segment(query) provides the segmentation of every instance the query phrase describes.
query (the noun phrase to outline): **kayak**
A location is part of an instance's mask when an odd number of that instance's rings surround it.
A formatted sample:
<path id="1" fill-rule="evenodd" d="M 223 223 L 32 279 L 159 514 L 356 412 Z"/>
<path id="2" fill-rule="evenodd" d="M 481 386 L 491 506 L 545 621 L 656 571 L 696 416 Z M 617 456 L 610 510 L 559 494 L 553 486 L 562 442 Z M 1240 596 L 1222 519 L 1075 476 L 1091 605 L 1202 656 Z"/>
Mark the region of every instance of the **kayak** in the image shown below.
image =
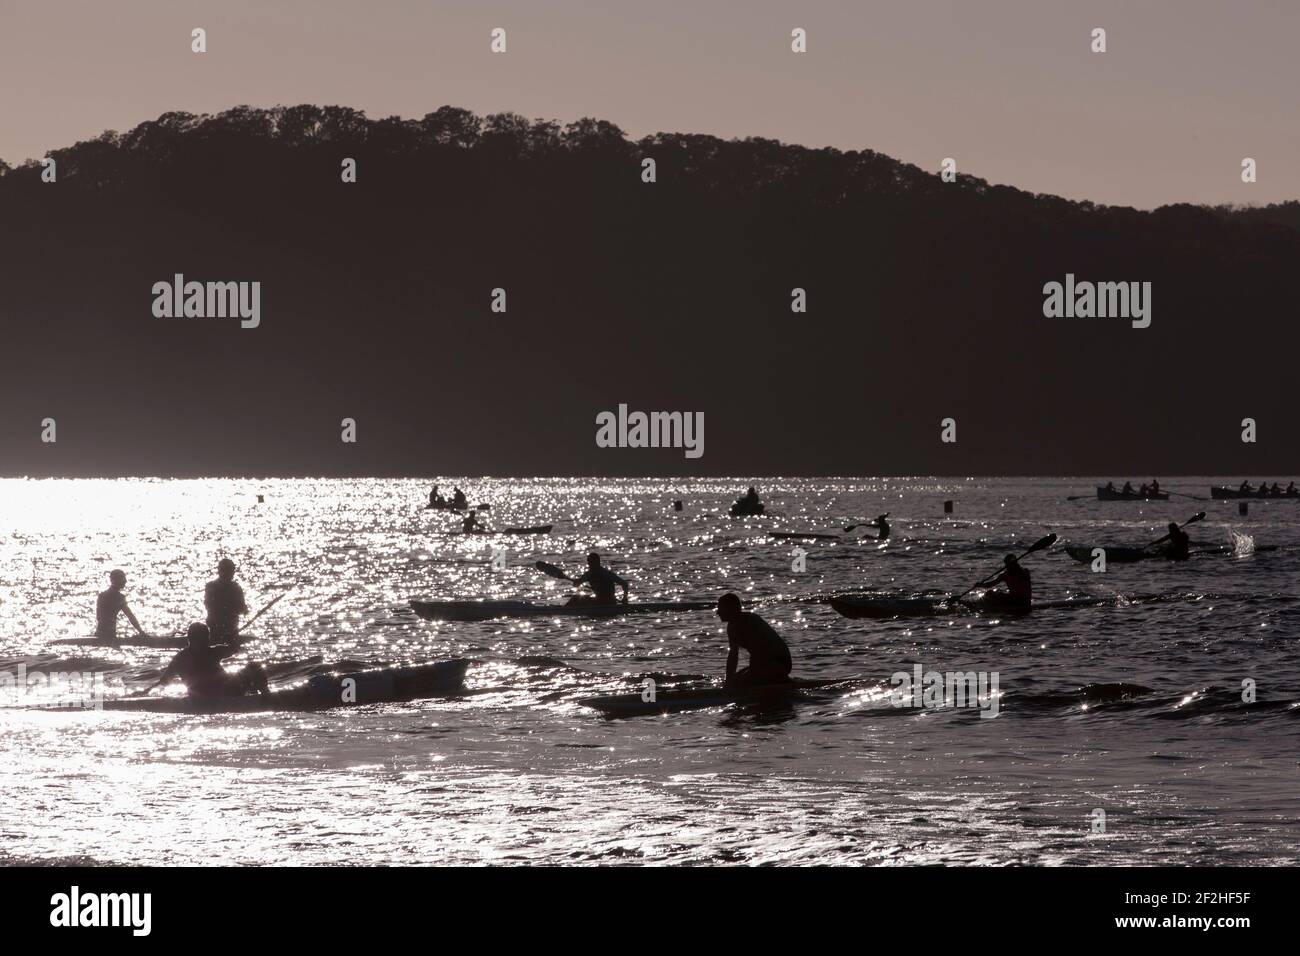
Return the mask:
<path id="1" fill-rule="evenodd" d="M 656 715 L 694 709 L 718 707 L 739 703 L 781 703 L 806 690 L 846 683 L 845 679 L 816 681 L 794 680 L 779 684 L 765 685 L 741 689 L 728 689 L 722 686 L 682 690 L 659 691 L 652 702 L 644 701 L 641 692 L 626 694 L 588 698 L 577 701 L 580 705 L 600 711 L 610 718 Z"/>
<path id="2" fill-rule="evenodd" d="M 837 597 L 829 599 L 832 608 L 847 618 L 891 618 L 903 616 L 932 616 L 966 614 L 1025 614 L 1037 610 L 1100 606 L 1117 602 L 1115 597 L 1080 597 L 1035 602 L 1029 607 L 998 599 L 978 598 L 951 602 L 939 597 L 913 598 L 881 597 Z"/>
<path id="3" fill-rule="evenodd" d="M 745 505 L 740 501 L 736 501 L 729 509 L 729 514 L 734 517 L 738 517 L 762 515 L 765 510 L 765 505 L 761 502 L 754 506 L 749 506 Z"/>
<path id="4" fill-rule="evenodd" d="M 102 702 L 102 709 L 116 711 L 201 714 L 276 711 L 310 711 L 340 707 L 405 701 L 457 693 L 462 690 L 465 672 L 470 662 L 464 658 L 418 666 L 312 676 L 304 685 L 261 695 L 224 697 L 162 696 L 111 699 Z M 344 680 L 355 682 L 345 687 Z"/>
<path id="5" fill-rule="evenodd" d="M 551 616 L 611 617 L 637 613 L 667 613 L 706 610 L 715 607 L 715 602 L 685 601 L 600 604 L 592 603 L 571 605 L 541 604 L 519 601 L 411 601 L 410 606 L 419 617 L 429 620 L 482 621 L 498 618 L 525 618 Z"/>
<path id="6" fill-rule="evenodd" d="M 806 532 L 768 532 L 769 536 L 778 539 L 796 539 L 829 540 L 839 540 L 840 536 L 833 534 Z"/>
<path id="7" fill-rule="evenodd" d="M 1212 498 L 1222 500 L 1277 500 L 1300 501 L 1300 493 L 1262 493 L 1258 490 L 1243 492 L 1238 489 L 1220 486 L 1212 486 L 1210 490 Z"/>
<path id="8" fill-rule="evenodd" d="M 1093 560 L 1092 551 L 1097 547 L 1105 551 L 1107 563 L 1131 563 L 1148 559 L 1169 560 L 1167 552 L 1161 549 L 1126 547 L 1116 547 L 1101 545 L 1067 545 L 1065 549 L 1071 558 L 1082 563 L 1089 563 Z M 1196 546 L 1189 552 L 1189 556 L 1230 556 L 1239 554 L 1233 545 Z M 1277 550 L 1278 545 L 1263 545 L 1254 547 L 1249 553 Z"/>
<path id="9" fill-rule="evenodd" d="M 440 503 L 428 503 L 424 505 L 425 510 L 447 510 L 459 512 L 469 510 L 469 506 L 458 506 L 449 501 L 445 501 Z M 490 504 L 483 503 L 475 506 L 474 510 L 490 510 Z"/>
<path id="10" fill-rule="evenodd" d="M 187 646 L 188 640 L 183 637 L 144 637 L 137 636 L 118 638 L 101 638 L 95 637 L 59 639 L 48 643 L 54 645 L 112 648 L 133 647 L 143 647 L 169 649 L 178 649 Z"/>
<path id="11" fill-rule="evenodd" d="M 553 525 L 545 525 L 529 527 L 508 527 L 500 530 L 478 529 L 467 532 L 463 530 L 455 531 L 444 531 L 438 533 L 448 536 L 475 535 L 542 535 L 551 533 Z"/>
<path id="12" fill-rule="evenodd" d="M 1168 500 L 1170 496 L 1168 492 L 1148 492 L 1144 494 L 1137 491 L 1127 494 L 1119 490 L 1112 490 L 1102 486 L 1097 486 L 1097 499 L 1104 501 L 1133 501 L 1156 500 Z"/>

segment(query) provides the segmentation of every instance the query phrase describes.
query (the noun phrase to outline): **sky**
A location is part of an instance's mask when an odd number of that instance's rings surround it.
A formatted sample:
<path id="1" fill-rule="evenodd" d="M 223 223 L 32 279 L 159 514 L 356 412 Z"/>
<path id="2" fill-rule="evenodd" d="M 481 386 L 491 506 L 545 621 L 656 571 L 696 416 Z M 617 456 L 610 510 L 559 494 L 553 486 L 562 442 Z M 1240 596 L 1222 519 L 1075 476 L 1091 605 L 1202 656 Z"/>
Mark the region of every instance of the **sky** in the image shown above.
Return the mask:
<path id="1" fill-rule="evenodd" d="M 437 2 L 326 0 L 132 0 L 128 2 L 0 0 L 0 157 L 11 165 L 111 129 L 123 131 L 168 111 L 217 112 L 235 105 L 317 104 L 351 106 L 373 116 L 418 117 L 448 103 L 482 113 L 506 111 L 567 122 L 587 115 L 612 121 L 634 137 L 659 131 L 766 137 L 804 145 L 876 150 L 930 170 L 952 156 L 960 171 L 1035 192 L 1145 208 L 1176 202 L 1265 204 L 1296 198 L 1299 191 L 1300 5 L 1292 0 L 1153 0 L 1081 3 L 1064 0 L 829 0 L 718 2 L 714 0 L 516 0 Z M 507 55 L 489 52 L 489 31 L 507 30 Z M 207 29 L 208 53 L 190 53 L 190 30 Z M 1241 183 L 1242 157 L 1258 161 L 1258 183 Z M 808 53 L 790 53 L 790 31 L 807 30 Z M 1092 29 L 1107 30 L 1107 53 L 1090 52 Z"/>

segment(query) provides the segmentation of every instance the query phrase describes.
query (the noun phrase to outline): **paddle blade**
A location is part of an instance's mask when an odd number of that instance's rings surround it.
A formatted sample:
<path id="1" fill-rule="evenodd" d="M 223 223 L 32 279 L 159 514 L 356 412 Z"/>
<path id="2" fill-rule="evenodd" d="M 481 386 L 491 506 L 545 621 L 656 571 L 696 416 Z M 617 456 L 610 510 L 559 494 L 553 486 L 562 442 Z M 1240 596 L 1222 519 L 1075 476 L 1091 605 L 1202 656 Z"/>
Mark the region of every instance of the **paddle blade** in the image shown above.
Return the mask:
<path id="1" fill-rule="evenodd" d="M 1184 526 L 1191 524 L 1201 520 L 1205 519 L 1206 513 L 1202 511 L 1191 517 L 1188 521 L 1184 523 Z"/>
<path id="2" fill-rule="evenodd" d="M 571 580 L 570 576 L 557 566 L 547 562 L 538 560 L 534 565 L 535 569 L 549 576 L 564 580 Z"/>
<path id="3" fill-rule="evenodd" d="M 1049 547 L 1055 543 L 1058 539 L 1057 534 L 1051 533 L 1038 540 L 1029 549 L 1024 552 L 1024 556 Z"/>

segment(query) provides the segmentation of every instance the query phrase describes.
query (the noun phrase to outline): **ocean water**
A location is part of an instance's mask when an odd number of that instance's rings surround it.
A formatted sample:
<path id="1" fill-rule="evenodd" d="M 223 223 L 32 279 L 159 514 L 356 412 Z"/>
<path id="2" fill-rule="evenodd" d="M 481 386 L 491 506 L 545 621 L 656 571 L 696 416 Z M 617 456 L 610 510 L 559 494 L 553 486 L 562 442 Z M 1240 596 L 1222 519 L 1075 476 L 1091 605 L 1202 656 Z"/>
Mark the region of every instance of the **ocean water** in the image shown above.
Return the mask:
<path id="1" fill-rule="evenodd" d="M 113 566 L 128 571 L 128 599 L 148 630 L 167 635 L 202 617 L 202 589 L 222 555 L 235 558 L 253 610 L 285 592 L 241 658 L 263 660 L 280 687 L 327 668 L 472 658 L 463 696 L 320 712 L 197 716 L 38 709 L 69 689 L 0 690 L 0 862 L 311 864 L 1276 864 L 1300 862 L 1300 502 L 1256 502 L 1242 518 L 1234 502 L 1102 503 L 1088 497 L 1098 479 L 448 479 L 491 507 L 484 520 L 497 526 L 554 523 L 549 537 L 468 539 L 442 534 L 456 517 L 421 508 L 430 483 L 398 480 L 0 481 L 0 673 L 98 672 L 112 695 L 157 674 L 168 651 L 63 647 L 51 641 L 91 634 L 94 600 Z M 571 588 L 530 568 L 538 558 L 577 569 L 590 548 L 633 582 L 633 599 L 711 598 L 733 589 L 788 639 L 799 677 L 861 680 L 772 702 L 620 720 L 606 719 L 576 703 L 587 695 L 636 691 L 647 674 L 668 685 L 721 675 L 727 647 L 721 623 L 709 612 L 599 620 L 544 618 L 477 623 L 420 621 L 406 606 L 410 598 L 563 600 Z M 1140 545 L 1202 509 L 1192 540 L 1237 550 L 1177 564 L 1151 560 L 1094 573 L 1056 548 L 1027 558 L 1039 599 L 1102 595 L 1112 602 L 1008 617 L 977 615 L 879 621 L 846 619 L 815 597 L 851 590 L 895 594 L 961 591 L 1050 530 L 1069 541 Z M 888 697 L 890 675 L 915 666 L 998 675 L 997 716 L 973 707 L 895 707 Z M 889 510 L 895 537 L 885 548 L 854 534 L 806 545 L 806 571 L 793 569 L 795 543 L 770 540 L 765 529 L 832 531 Z M 763 518 L 730 519 L 726 505 L 753 482 L 769 504 Z M 1168 488 L 1207 498 L 1211 477 L 1167 478 Z M 507 568 L 491 569 L 492 548 L 506 548 Z"/>

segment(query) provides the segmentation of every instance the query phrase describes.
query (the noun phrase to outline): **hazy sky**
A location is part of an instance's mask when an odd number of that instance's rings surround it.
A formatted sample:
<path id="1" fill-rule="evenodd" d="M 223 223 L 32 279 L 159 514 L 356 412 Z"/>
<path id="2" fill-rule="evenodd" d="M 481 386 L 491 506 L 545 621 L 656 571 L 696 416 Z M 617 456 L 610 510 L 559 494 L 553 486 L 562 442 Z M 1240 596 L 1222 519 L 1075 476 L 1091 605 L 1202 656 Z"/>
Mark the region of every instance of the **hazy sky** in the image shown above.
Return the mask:
<path id="1" fill-rule="evenodd" d="M 419 116 L 445 104 L 568 121 L 585 115 L 608 119 L 635 136 L 659 130 L 773 138 L 807 145 L 873 149 L 930 169 L 952 155 L 962 171 L 1034 191 L 1146 207 L 1172 202 L 1271 202 L 1300 197 L 1300 3 L 1295 0 L 894 0 L 734 0 L 425 0 L 116 0 L 0 0 L 0 157 L 12 164 L 109 129 L 124 130 L 166 111 L 214 112 L 239 104 L 343 104 L 377 115 Z M 508 30 L 509 53 L 490 54 L 488 32 L 498 25 Z M 791 28 L 807 29 L 810 52 L 799 57 L 788 51 Z M 1259 161 L 1259 183 L 1241 184 L 1238 165 L 1245 155 Z M 1108 30 L 1109 53 L 1091 54 L 1089 32 L 1096 26 Z M 189 53 L 189 30 L 207 28 L 209 53 Z"/>

